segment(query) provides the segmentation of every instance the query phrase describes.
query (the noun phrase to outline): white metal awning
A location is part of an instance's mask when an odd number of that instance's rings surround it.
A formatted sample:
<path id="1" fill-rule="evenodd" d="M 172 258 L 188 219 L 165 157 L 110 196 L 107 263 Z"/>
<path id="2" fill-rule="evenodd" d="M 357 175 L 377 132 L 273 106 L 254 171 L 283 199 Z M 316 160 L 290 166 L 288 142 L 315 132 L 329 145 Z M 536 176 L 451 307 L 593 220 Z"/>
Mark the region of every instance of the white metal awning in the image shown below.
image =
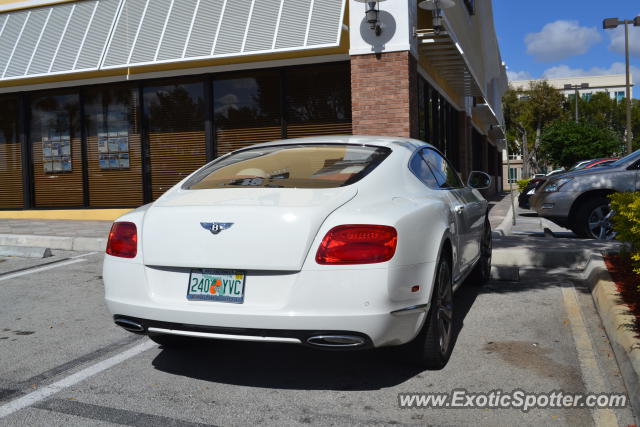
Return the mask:
<path id="1" fill-rule="evenodd" d="M 144 65 L 332 47 L 339 46 L 346 0 L 86 0 L 0 14 L 0 81 L 32 77 Z"/>
<path id="2" fill-rule="evenodd" d="M 420 54 L 425 56 L 426 60 L 436 69 L 441 76 L 445 78 L 450 86 L 465 96 L 484 96 L 465 60 L 463 51 L 459 44 L 446 32 L 439 35 L 433 34 L 431 30 L 423 30 L 417 32 L 419 40 Z"/>

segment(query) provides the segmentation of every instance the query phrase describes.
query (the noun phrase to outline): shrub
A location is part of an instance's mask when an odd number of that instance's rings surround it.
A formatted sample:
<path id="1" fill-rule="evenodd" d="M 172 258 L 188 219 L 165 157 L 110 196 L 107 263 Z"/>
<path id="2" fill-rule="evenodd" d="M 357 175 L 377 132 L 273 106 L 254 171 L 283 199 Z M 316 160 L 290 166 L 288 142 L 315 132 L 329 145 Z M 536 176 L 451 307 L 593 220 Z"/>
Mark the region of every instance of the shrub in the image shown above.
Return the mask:
<path id="1" fill-rule="evenodd" d="M 521 180 L 518 180 L 517 183 L 518 188 L 519 192 L 523 192 L 525 189 L 527 185 L 531 180 L 532 179 L 525 179 Z"/>
<path id="2" fill-rule="evenodd" d="M 616 239 L 630 243 L 632 247 L 630 254 L 635 273 L 640 274 L 640 192 L 634 193 L 618 193 L 610 196 L 612 208 L 616 213 L 613 219 L 614 230 L 618 233 Z"/>

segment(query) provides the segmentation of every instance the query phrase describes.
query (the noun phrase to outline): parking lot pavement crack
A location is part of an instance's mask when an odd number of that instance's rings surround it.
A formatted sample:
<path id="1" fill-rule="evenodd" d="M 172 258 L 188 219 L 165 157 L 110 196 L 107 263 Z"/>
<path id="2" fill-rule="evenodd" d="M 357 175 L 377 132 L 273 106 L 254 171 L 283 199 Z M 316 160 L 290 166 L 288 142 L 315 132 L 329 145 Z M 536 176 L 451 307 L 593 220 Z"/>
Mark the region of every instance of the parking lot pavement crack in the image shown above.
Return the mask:
<path id="1" fill-rule="evenodd" d="M 33 406 L 36 408 L 79 417 L 117 424 L 138 427 L 154 427 L 158 426 L 169 427 L 208 427 L 214 425 L 185 421 L 167 417 L 134 411 L 114 408 L 65 399 L 50 399 Z"/>

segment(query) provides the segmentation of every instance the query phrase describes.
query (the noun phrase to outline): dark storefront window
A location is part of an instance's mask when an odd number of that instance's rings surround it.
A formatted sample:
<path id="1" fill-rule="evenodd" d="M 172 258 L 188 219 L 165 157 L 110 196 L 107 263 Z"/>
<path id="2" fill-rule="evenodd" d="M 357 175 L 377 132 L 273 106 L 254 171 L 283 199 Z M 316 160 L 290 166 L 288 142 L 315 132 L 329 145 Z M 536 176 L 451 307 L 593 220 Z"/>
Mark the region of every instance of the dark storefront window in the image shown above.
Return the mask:
<path id="1" fill-rule="evenodd" d="M 137 88 L 130 86 L 93 87 L 84 93 L 84 101 L 88 170 L 89 202 L 90 206 L 137 206 L 143 204 L 141 139 L 138 127 Z"/>
<path id="2" fill-rule="evenodd" d="M 22 160 L 21 145 L 19 139 L 18 128 L 19 118 L 18 107 L 19 103 L 17 98 L 0 98 L 0 184 L 0 208 L 9 209 L 19 209 L 24 206 L 23 201 Z"/>
<path id="3" fill-rule="evenodd" d="M 31 99 L 31 116 L 30 135 L 32 147 L 35 202 L 36 207 L 80 206 L 84 205 L 83 188 L 83 173 L 80 124 L 80 108 L 79 95 L 75 93 L 59 94 L 60 93 L 36 96 Z"/>
<path id="4" fill-rule="evenodd" d="M 472 131 L 472 169 L 476 171 L 485 171 L 483 160 L 484 156 L 484 144 L 485 144 L 483 136 L 474 128 Z"/>
<path id="5" fill-rule="evenodd" d="M 277 71 L 265 71 L 227 75 L 215 79 L 213 83 L 213 97 L 214 119 L 216 131 L 216 154 L 219 156 L 248 145 L 279 139 L 282 135 L 281 123 L 281 73 Z"/>
<path id="6" fill-rule="evenodd" d="M 446 155 L 456 169 L 460 169 L 460 154 L 459 145 L 458 112 L 443 96 L 424 79 L 419 77 L 419 118 L 420 122 L 419 133 L 420 138 L 436 147 Z"/>
<path id="7" fill-rule="evenodd" d="M 423 141 L 428 141 L 427 116 L 426 89 L 426 83 L 424 79 L 420 78 L 418 80 L 418 109 L 419 135 L 419 139 Z"/>
<path id="8" fill-rule="evenodd" d="M 351 115 L 351 88 L 349 64 L 323 64 L 294 68 L 286 70 L 285 78 L 286 86 L 286 104 L 287 138 L 293 138 L 318 135 L 347 134 L 352 134 Z"/>
<path id="9" fill-rule="evenodd" d="M 0 183 L 0 209 L 63 207 L 112 207 L 137 206 L 155 199 L 211 158 L 248 145 L 283 138 L 352 133 L 350 63 L 340 62 L 261 70 L 255 70 L 149 82 L 108 84 L 78 88 L 41 91 L 15 96 L 0 96 Z M 28 159 L 22 155 L 27 152 L 21 143 L 28 143 Z M 30 166 L 28 172 L 22 172 L 22 164 Z M 23 193 L 29 197 L 23 202 Z M 23 188 L 26 179 L 30 184 Z"/>
<path id="10" fill-rule="evenodd" d="M 205 116 L 206 108 L 203 82 L 186 82 L 163 85 L 144 87 L 144 109 L 149 149 L 149 158 L 151 174 L 151 197 L 155 200 L 170 188 L 206 162 L 205 127 Z"/>

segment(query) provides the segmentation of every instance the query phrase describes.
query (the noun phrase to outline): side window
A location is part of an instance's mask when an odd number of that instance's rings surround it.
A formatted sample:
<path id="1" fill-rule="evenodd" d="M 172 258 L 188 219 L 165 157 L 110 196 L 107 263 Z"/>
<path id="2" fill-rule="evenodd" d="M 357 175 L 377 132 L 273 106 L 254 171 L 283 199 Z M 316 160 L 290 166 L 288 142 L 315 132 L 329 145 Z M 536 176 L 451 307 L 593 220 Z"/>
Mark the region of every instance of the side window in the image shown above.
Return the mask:
<path id="1" fill-rule="evenodd" d="M 463 188 L 464 186 L 457 173 L 447 160 L 434 150 L 426 148 L 421 152 L 422 156 L 431 169 L 436 179 L 439 189 Z"/>
<path id="2" fill-rule="evenodd" d="M 419 179 L 427 186 L 432 189 L 438 189 L 439 187 L 435 177 L 427 164 L 423 158 L 420 152 L 416 152 L 413 156 L 410 161 L 409 167 L 412 172 Z"/>

